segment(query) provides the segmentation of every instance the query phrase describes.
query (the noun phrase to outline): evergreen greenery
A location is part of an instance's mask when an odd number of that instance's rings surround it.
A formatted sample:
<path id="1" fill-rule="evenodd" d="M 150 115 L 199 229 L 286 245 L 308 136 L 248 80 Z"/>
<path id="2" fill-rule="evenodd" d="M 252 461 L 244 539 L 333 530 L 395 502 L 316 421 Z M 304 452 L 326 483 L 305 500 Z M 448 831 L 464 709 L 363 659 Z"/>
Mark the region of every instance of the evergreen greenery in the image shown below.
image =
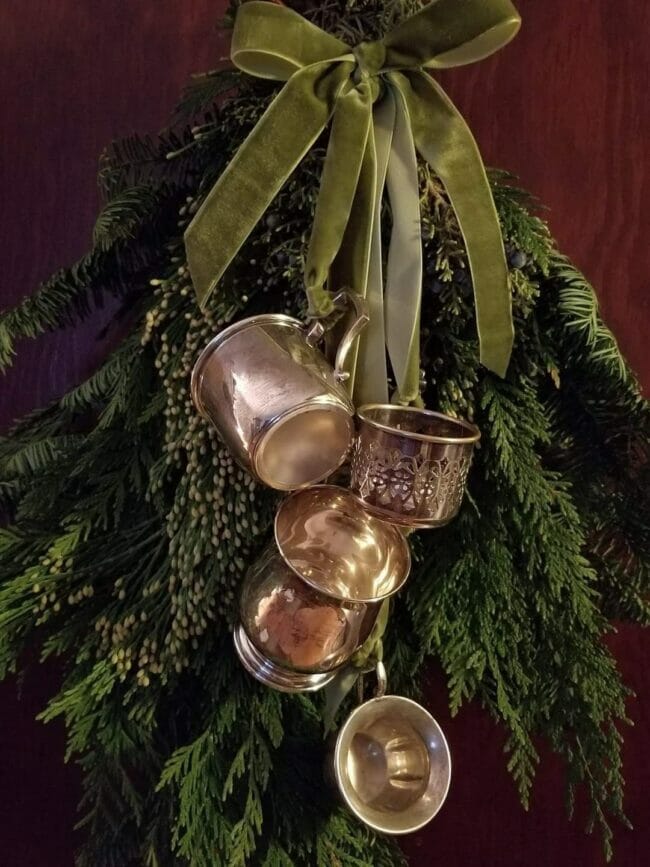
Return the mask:
<path id="1" fill-rule="evenodd" d="M 263 688 L 243 672 L 235 658 L 230 633 L 237 616 L 237 594 L 244 570 L 267 538 L 277 496 L 257 486 L 238 466 L 190 403 L 190 369 L 201 348 L 226 322 L 259 311 L 304 312 L 301 272 L 324 152 L 321 144 L 306 158 L 222 281 L 205 314 L 197 310 L 180 236 L 207 191 L 263 110 L 275 88 L 227 69 L 195 78 L 181 100 L 176 128 L 157 140 L 134 138 L 111 147 L 101 161 L 100 182 L 105 199 L 89 253 L 0 319 L 0 364 L 10 365 L 15 342 L 91 315 L 96 304 L 116 296 L 131 309 L 132 331 L 94 376 L 51 405 L 33 413 L 0 441 L 0 502 L 9 519 L 0 533 L 0 676 L 18 668 L 24 648 L 40 643 L 43 657 L 62 656 L 66 679 L 42 719 L 65 718 L 69 749 L 84 771 L 82 867 L 258 865 L 269 867 L 399 864 L 401 857 L 392 843 L 369 832 L 337 805 L 322 783 L 322 697 L 286 697 Z M 393 691 L 414 694 L 413 672 L 433 657 L 445 667 L 452 710 L 471 700 L 482 702 L 510 731 L 508 766 L 526 804 L 538 759 L 533 739 L 542 735 L 566 761 L 569 792 L 584 783 L 609 853 L 611 817 L 622 817 L 621 733 L 627 693 L 604 639 L 617 618 L 647 623 L 650 562 L 650 412 L 599 313 L 593 289 L 556 248 L 532 201 L 502 173 L 491 174 L 510 259 L 517 342 L 507 378 L 501 381 L 478 365 L 470 281 L 458 228 L 439 181 L 422 165 L 422 206 L 427 274 L 423 315 L 425 404 L 474 419 L 483 432 L 461 515 L 445 529 L 415 534 L 415 572 L 391 612 L 386 657 Z M 369 38 L 418 4 L 413 0 L 332 0 L 299 6 L 313 21 L 348 39 Z"/>

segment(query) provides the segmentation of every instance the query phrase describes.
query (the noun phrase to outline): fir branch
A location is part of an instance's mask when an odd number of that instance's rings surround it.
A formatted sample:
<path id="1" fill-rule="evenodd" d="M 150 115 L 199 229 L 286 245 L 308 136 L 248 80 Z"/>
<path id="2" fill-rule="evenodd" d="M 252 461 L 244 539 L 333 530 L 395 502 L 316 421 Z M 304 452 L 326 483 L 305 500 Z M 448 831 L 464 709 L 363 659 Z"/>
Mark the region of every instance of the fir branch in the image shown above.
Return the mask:
<path id="1" fill-rule="evenodd" d="M 157 137 L 132 135 L 113 142 L 103 153 L 100 158 L 98 182 L 103 201 L 109 202 L 129 188 L 145 185 L 154 187 L 163 182 L 183 188 L 191 179 L 196 170 L 192 152 L 185 152 L 186 146 L 194 141 L 190 127 L 184 127 L 179 130 L 171 129 L 162 132 Z M 179 152 L 185 155 L 181 159 L 169 159 L 169 154 Z"/>
<path id="2" fill-rule="evenodd" d="M 154 187 L 145 183 L 127 188 L 111 198 L 104 206 L 97 218 L 93 231 L 93 241 L 95 248 L 105 252 L 111 249 L 117 242 L 133 240 L 145 221 L 154 219 L 159 209 L 165 206 L 166 200 L 170 198 L 171 190 L 165 185 Z"/>
<path id="3" fill-rule="evenodd" d="M 616 378 L 621 385 L 629 385 L 632 379 L 630 371 L 618 347 L 616 339 L 599 315 L 596 294 L 584 276 L 563 256 L 557 254 L 553 261 L 553 280 L 558 284 L 557 303 L 557 310 L 562 319 L 565 328 L 579 332 L 582 344 L 585 348 L 590 362 L 607 370 L 609 378 Z"/>
<path id="4" fill-rule="evenodd" d="M 193 75 L 189 83 L 185 88 L 175 113 L 180 120 L 190 120 L 197 116 L 214 109 L 215 104 L 218 100 L 241 86 L 243 77 L 239 70 L 229 67 L 212 70 L 206 73 Z"/>

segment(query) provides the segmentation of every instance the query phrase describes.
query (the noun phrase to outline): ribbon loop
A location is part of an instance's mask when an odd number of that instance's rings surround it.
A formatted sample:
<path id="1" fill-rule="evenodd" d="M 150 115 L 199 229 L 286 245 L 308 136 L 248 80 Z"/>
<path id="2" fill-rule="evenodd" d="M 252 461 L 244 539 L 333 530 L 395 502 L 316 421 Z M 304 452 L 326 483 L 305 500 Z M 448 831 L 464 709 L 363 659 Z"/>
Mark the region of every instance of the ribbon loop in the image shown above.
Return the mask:
<path id="1" fill-rule="evenodd" d="M 361 371 L 355 382 L 354 369 L 349 380 L 365 401 L 385 402 L 386 346 L 396 380 L 399 403 L 418 403 L 422 260 L 416 149 L 444 183 L 463 235 L 473 282 L 481 361 L 496 374 L 505 375 L 513 341 L 512 314 L 506 261 L 496 209 L 478 147 L 460 114 L 425 69 L 451 67 L 480 60 L 506 44 L 517 32 L 521 21 L 510 0 L 434 0 L 379 39 L 351 47 L 285 6 L 263 0 L 251 0 L 238 8 L 231 48 L 232 63 L 252 75 L 286 82 L 204 201 L 185 234 L 188 263 L 199 301 L 202 306 L 275 196 L 333 117 L 333 122 L 305 269 L 305 283 L 312 313 L 325 316 L 331 308 L 331 292 L 347 286 L 371 300 L 371 322 L 358 350 L 350 355 Z M 386 291 L 381 304 L 382 274 L 380 217 L 385 178 L 393 214 L 393 228 L 388 256 Z"/>
<path id="2" fill-rule="evenodd" d="M 351 51 L 346 44 L 309 22 L 297 12 L 287 7 L 262 0 L 252 0 L 238 7 L 231 43 L 231 60 L 240 70 L 257 77 L 286 81 L 297 71 L 315 63 L 340 57 Z"/>
<path id="3" fill-rule="evenodd" d="M 384 37 L 386 48 L 386 66 L 392 70 L 424 68 L 447 68 L 480 61 L 508 43 L 518 32 L 521 20 L 510 0 L 434 0 L 421 10 L 399 24 Z"/>

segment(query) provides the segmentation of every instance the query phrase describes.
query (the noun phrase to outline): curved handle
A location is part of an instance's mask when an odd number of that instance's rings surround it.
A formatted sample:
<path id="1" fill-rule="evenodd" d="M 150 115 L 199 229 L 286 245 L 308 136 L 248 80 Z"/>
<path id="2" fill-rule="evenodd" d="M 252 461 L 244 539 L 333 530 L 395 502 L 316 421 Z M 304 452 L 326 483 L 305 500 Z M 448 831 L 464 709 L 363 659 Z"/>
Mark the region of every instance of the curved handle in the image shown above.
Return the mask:
<path id="1" fill-rule="evenodd" d="M 340 383 L 350 378 L 350 373 L 344 370 L 345 361 L 353 346 L 356 339 L 369 321 L 368 309 L 365 299 L 354 292 L 345 290 L 338 293 L 333 300 L 334 306 L 352 305 L 355 312 L 354 320 L 346 331 L 338 347 L 335 360 L 334 373 L 336 378 Z"/>
<path id="2" fill-rule="evenodd" d="M 375 691 L 374 698 L 380 698 L 386 694 L 387 686 L 387 676 L 384 664 L 382 660 L 378 660 L 376 665 L 377 687 Z"/>

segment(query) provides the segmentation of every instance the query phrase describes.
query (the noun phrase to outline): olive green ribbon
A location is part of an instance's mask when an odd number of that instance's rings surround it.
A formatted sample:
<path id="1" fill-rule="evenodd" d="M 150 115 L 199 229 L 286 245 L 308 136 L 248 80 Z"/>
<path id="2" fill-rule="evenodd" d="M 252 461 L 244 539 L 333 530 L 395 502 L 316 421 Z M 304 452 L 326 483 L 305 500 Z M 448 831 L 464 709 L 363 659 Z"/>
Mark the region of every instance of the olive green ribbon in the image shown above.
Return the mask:
<path id="1" fill-rule="evenodd" d="M 383 637 L 387 626 L 389 613 L 389 600 L 385 599 L 382 603 L 372 630 L 366 641 L 337 674 L 334 680 L 325 686 L 325 706 L 323 712 L 324 732 L 326 736 L 333 728 L 336 716 L 341 705 L 360 677 L 376 668 L 377 662 L 383 660 Z"/>
<path id="2" fill-rule="evenodd" d="M 521 19 L 509 0 L 435 0 L 376 41 L 363 42 L 352 48 L 286 7 L 262 0 L 253 0 L 238 8 L 230 57 L 238 68 L 254 76 L 286 82 L 208 195 L 185 233 L 188 264 L 200 304 L 204 303 L 258 221 L 330 121 L 331 129 L 305 268 L 306 289 L 312 316 L 326 316 L 332 311 L 331 289 L 350 287 L 367 299 L 371 319 L 353 357 L 351 374 L 356 374 L 355 399 L 384 401 L 387 396 L 385 346 L 397 381 L 397 401 L 408 404 L 418 399 L 422 250 L 416 151 L 426 160 L 443 182 L 463 235 L 473 282 L 481 362 L 498 375 L 505 375 L 513 342 L 511 304 L 503 242 L 491 190 L 476 143 L 463 118 L 427 70 L 448 68 L 477 61 L 499 49 L 517 33 Z M 385 182 L 393 216 L 383 291 L 380 210 Z"/>

